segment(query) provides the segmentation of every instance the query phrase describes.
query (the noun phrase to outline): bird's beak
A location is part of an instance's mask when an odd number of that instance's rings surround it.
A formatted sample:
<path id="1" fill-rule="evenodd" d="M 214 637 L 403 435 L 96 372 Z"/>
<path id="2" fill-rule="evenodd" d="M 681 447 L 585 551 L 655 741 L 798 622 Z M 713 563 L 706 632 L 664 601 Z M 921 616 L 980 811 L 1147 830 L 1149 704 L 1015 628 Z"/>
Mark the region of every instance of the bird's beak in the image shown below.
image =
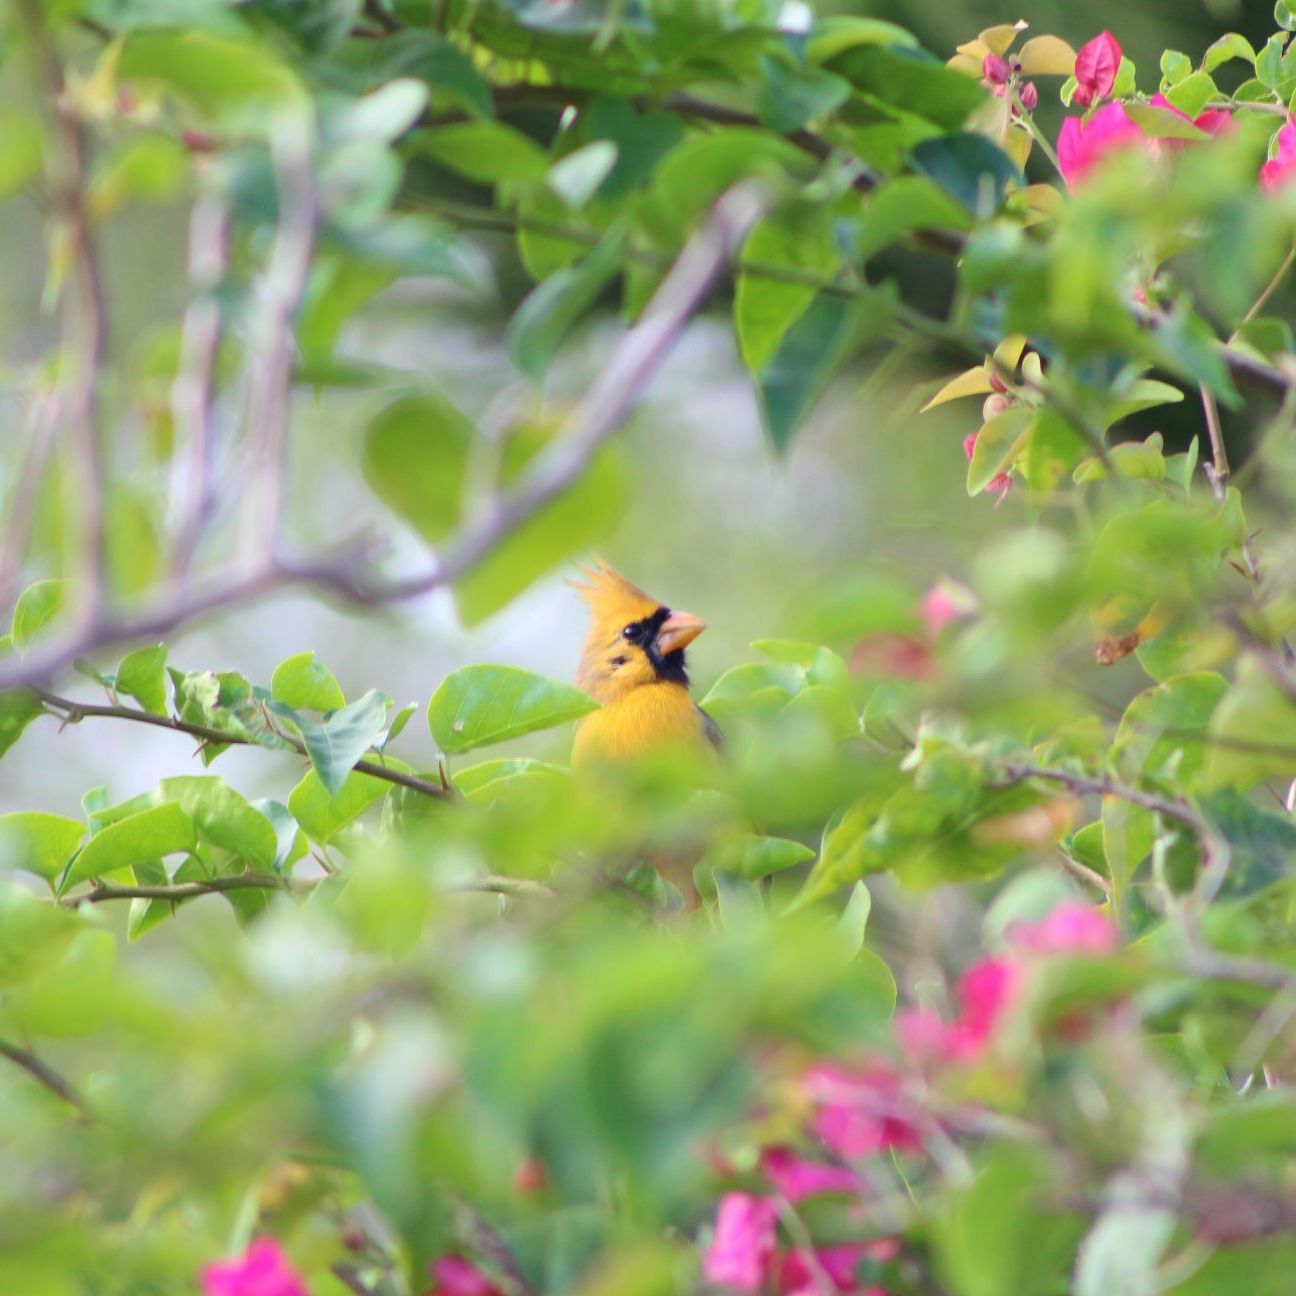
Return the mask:
<path id="1" fill-rule="evenodd" d="M 662 624 L 657 635 L 657 643 L 661 653 L 666 654 L 685 647 L 693 641 L 706 627 L 706 622 L 690 613 L 675 611 Z"/>

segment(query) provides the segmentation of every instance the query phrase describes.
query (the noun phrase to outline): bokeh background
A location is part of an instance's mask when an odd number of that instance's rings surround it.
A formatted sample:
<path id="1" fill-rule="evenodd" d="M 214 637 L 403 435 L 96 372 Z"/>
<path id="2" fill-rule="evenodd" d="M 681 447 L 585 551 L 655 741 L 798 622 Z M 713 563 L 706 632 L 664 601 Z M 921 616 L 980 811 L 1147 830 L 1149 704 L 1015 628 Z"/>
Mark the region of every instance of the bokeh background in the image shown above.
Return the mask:
<path id="1" fill-rule="evenodd" d="M 603 555 L 661 600 L 702 614 L 711 627 L 691 652 L 698 689 L 749 654 L 750 640 L 779 632 L 835 569 L 863 566 L 909 584 L 915 595 L 940 576 L 962 577 L 993 535 L 1030 520 L 1025 496 L 966 498 L 962 439 L 978 425 L 976 402 L 961 402 L 919 417 L 918 408 L 939 376 L 967 365 L 965 356 L 918 370 L 901 354 L 880 349 L 836 381 L 782 460 L 765 443 L 749 381 L 738 359 L 723 294 L 694 322 L 617 442 L 628 487 L 622 515 L 601 546 Z M 444 673 L 474 660 L 511 663 L 565 678 L 572 675 L 584 630 L 583 607 L 556 572 L 478 628 L 461 628 L 448 595 L 426 597 L 389 613 L 363 615 L 300 592 L 280 594 L 188 630 L 173 640 L 171 661 L 184 669 L 232 669 L 263 683 L 281 658 L 311 648 L 332 667 L 349 696 L 379 686 L 400 703 L 426 700 Z M 560 411 L 586 388 L 619 334 L 614 301 L 570 341 L 540 393 L 513 369 L 503 349 L 503 325 L 529 286 L 505 235 L 473 235 L 465 286 L 430 280 L 381 297 L 344 336 L 341 355 L 400 367 L 440 390 L 488 429 L 519 409 Z M 1140 68 L 1140 87 L 1154 87 L 1160 50 L 1181 47 L 1194 58 L 1223 31 L 1240 29 L 1260 45 L 1272 29 L 1272 6 L 1257 0 L 1158 0 L 1144 4 L 901 0 L 831 7 L 893 19 L 913 29 L 930 49 L 945 55 L 986 25 L 1025 18 L 1036 32 L 1055 32 L 1077 45 L 1106 26 Z M 180 771 L 182 737 L 92 720 L 62 732 L 43 718 L 0 772 L 0 808 L 74 812 L 83 789 L 104 782 L 114 803 Z M 391 391 L 300 396 L 294 417 L 311 450 L 294 458 L 292 533 L 305 548 L 339 539 L 380 515 L 357 470 L 364 423 Z M 185 211 L 179 204 L 129 209 L 103 229 L 113 353 L 128 364 L 143 363 L 158 325 L 176 318 L 184 302 Z M 13 372 L 35 360 L 48 346 L 53 322 L 42 311 L 42 213 L 31 203 L 0 207 L 0 364 Z M 286 794 L 300 770 L 268 752 L 230 750 L 220 761 L 222 776 L 249 797 Z M 147 417 L 109 393 L 117 452 L 125 462 L 146 458 Z M 1174 448 L 1201 431 L 1195 404 L 1148 416 Z M 948 285 L 936 278 L 916 279 L 900 259 L 892 269 L 923 308 L 939 310 Z M 1 407 L 5 475 L 17 461 L 23 412 L 10 394 Z M 411 724 L 399 746 L 416 763 L 433 757 L 425 724 Z M 1124 689 L 1121 669 L 1094 672 L 1093 690 L 1118 694 Z M 399 536 L 397 560 L 417 568 L 422 546 Z M 1054 132 L 1062 110 L 1045 91 L 1040 118 Z M 1229 426 L 1235 460 L 1245 456 L 1248 427 Z M 10 103 L 30 91 L 12 79 L 1 90 Z M 89 697 L 95 686 L 79 678 L 64 689 Z M 561 756 L 569 735 L 541 740 Z"/>

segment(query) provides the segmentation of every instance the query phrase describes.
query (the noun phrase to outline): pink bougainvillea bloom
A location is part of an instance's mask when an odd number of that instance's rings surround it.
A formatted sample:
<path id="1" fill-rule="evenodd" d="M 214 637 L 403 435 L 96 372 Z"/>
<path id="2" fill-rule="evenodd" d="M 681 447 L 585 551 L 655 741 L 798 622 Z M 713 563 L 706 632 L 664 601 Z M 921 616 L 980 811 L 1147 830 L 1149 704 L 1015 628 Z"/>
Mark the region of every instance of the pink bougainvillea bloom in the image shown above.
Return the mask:
<path id="1" fill-rule="evenodd" d="M 957 992 L 962 1011 L 949 1028 L 949 1048 L 951 1056 L 959 1060 L 974 1060 L 984 1049 L 1013 1000 L 1020 982 L 1020 970 L 1015 962 L 1004 958 L 987 958 L 967 969 L 959 979 Z"/>
<path id="2" fill-rule="evenodd" d="M 1290 121 L 1280 129 L 1277 138 L 1277 150 L 1275 156 L 1263 165 L 1260 172 L 1260 185 L 1264 191 L 1272 193 L 1282 187 L 1296 175 L 1296 122 Z"/>
<path id="3" fill-rule="evenodd" d="M 996 85 L 1003 85 L 1010 79 L 1011 71 L 1008 61 L 1000 55 L 989 54 L 984 57 L 982 65 L 982 75 L 986 82 Z"/>
<path id="4" fill-rule="evenodd" d="M 219 1262 L 202 1268 L 200 1279 L 204 1296 L 309 1296 L 306 1286 L 290 1265 L 279 1243 L 274 1238 L 259 1238 L 252 1242 L 242 1256 L 227 1262 Z"/>
<path id="5" fill-rule="evenodd" d="M 746 1293 L 755 1293 L 761 1290 L 771 1269 L 776 1247 L 776 1211 L 772 1201 L 748 1193 L 728 1193 L 722 1197 L 718 1207 L 713 1238 L 703 1258 L 703 1275 L 706 1282 Z"/>
<path id="6" fill-rule="evenodd" d="M 1074 74 L 1077 86 L 1072 99 L 1081 106 L 1086 107 L 1106 97 L 1112 91 L 1122 56 L 1121 46 L 1110 32 L 1104 31 L 1083 46 L 1077 53 Z"/>
<path id="7" fill-rule="evenodd" d="M 947 588 L 938 584 L 928 589 L 920 600 L 919 609 L 920 615 L 929 635 L 934 638 L 947 626 L 957 621 L 961 615 L 961 609 L 956 605 Z"/>
<path id="8" fill-rule="evenodd" d="M 857 1159 L 888 1148 L 904 1151 L 918 1151 L 921 1143 L 913 1112 L 903 1093 L 901 1076 L 889 1066 L 876 1064 L 853 1071 L 833 1064 L 822 1064 L 808 1071 L 805 1081 L 806 1093 L 819 1105 L 811 1122 L 814 1132 L 828 1150 L 846 1160 Z"/>
<path id="9" fill-rule="evenodd" d="M 425 1296 L 503 1296 L 502 1292 L 485 1274 L 464 1257 L 450 1255 L 439 1258 L 430 1267 L 435 1286 Z"/>
<path id="10" fill-rule="evenodd" d="M 1094 907 L 1072 902 L 1060 905 L 1040 922 L 1014 924 L 1006 933 L 1013 944 L 1035 953 L 1050 954 L 1067 953 L 1100 954 L 1111 952 L 1118 944 L 1118 932 L 1109 917 Z"/>
<path id="11" fill-rule="evenodd" d="M 1170 112 L 1183 120 L 1188 121 L 1208 135 L 1217 136 L 1232 128 L 1234 124 L 1231 112 L 1226 109 L 1207 109 L 1193 119 L 1176 107 L 1163 95 L 1158 94 L 1149 101 L 1150 105 Z M 1175 153 L 1179 151 L 1193 141 L 1184 139 L 1160 138 L 1149 142 L 1155 151 Z"/>
<path id="12" fill-rule="evenodd" d="M 894 1029 L 902 1054 L 915 1066 L 923 1068 L 947 1061 L 951 1055 L 950 1029 L 938 1012 L 931 1007 L 911 1007 L 897 1010 L 894 1020 Z"/>
<path id="13" fill-rule="evenodd" d="M 760 1166 L 773 1187 L 790 1201 L 794 1203 L 808 1197 L 829 1193 L 858 1193 L 860 1186 L 859 1177 L 848 1168 L 814 1162 L 801 1158 L 788 1147 L 771 1147 L 762 1152 Z"/>
<path id="14" fill-rule="evenodd" d="M 1147 147 L 1148 141 L 1142 130 L 1128 115 L 1123 104 L 1115 101 L 1096 111 L 1087 120 L 1069 116 L 1063 123 L 1057 146 L 1059 167 L 1068 187 L 1073 188 L 1099 162 L 1114 151 L 1132 147 Z"/>
<path id="15" fill-rule="evenodd" d="M 781 1296 L 827 1296 L 822 1290 L 821 1275 L 829 1281 L 834 1291 L 854 1293 L 858 1296 L 887 1296 L 883 1288 L 873 1287 L 861 1290 L 856 1286 L 856 1275 L 861 1262 L 866 1259 L 884 1263 L 897 1257 L 901 1247 L 896 1239 L 885 1238 L 863 1243 L 848 1243 L 815 1248 L 812 1261 L 804 1250 L 789 1250 L 782 1258 L 778 1274 L 777 1289 Z"/>

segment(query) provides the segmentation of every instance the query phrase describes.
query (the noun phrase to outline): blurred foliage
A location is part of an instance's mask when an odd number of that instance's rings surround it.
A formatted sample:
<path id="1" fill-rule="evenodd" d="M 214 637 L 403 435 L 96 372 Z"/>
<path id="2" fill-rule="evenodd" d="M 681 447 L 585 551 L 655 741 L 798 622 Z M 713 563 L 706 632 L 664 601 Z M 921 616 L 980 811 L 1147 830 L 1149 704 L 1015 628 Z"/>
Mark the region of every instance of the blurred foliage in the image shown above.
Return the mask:
<path id="1" fill-rule="evenodd" d="M 516 0 L 16 0 L 3 12 L 0 196 L 43 300 L 3 370 L 26 434 L 7 438 L 0 565 L 0 757 L 13 769 L 32 725 L 152 726 L 195 742 L 199 760 L 120 800 L 90 787 L 76 816 L 27 807 L 0 818 L 0 1290 L 47 1296 L 191 1292 L 201 1267 L 273 1235 L 315 1296 L 749 1291 L 985 1294 L 1286 1293 L 1296 1229 L 1292 899 L 1296 717 L 1292 328 L 1282 308 L 1296 230 L 1296 10 L 1284 0 L 1222 32 L 1166 6 L 1097 6 L 1122 42 L 1095 90 L 1070 9 L 1042 4 L 1030 30 L 978 5 L 953 45 L 947 6 L 836 7 Z M 760 639 L 698 699 L 725 733 L 725 761 L 675 751 L 584 780 L 563 763 L 564 727 L 597 707 L 583 691 L 519 666 L 478 663 L 446 673 L 414 704 L 348 686 L 286 617 L 273 671 L 192 662 L 169 641 L 203 615 L 290 583 L 369 607 L 448 584 L 462 624 L 485 622 L 634 516 L 650 542 L 673 525 L 689 464 L 656 452 L 642 481 L 610 434 L 702 299 L 737 197 L 759 212 L 734 242 L 724 303 L 772 458 L 785 458 L 846 373 L 903 392 L 878 491 L 901 493 L 924 468 L 914 428 L 944 427 L 990 530 L 955 580 L 928 583 L 860 547 L 799 578 Z M 488 363 L 489 408 L 455 386 L 456 362 L 352 349 L 353 332 L 433 302 Z M 569 407 L 562 367 L 598 322 L 619 335 L 591 399 Z M 723 1269 L 746 1193 L 770 1231 L 752 1282 Z M 103 248 L 138 220 L 159 319 Z M 234 748 L 267 760 L 255 796 L 222 777 Z M 352 535 L 345 488 L 363 489 L 380 533 Z M 364 628 L 367 668 L 390 649 L 377 621 Z M 408 586 L 409 554 L 439 564 Z"/>

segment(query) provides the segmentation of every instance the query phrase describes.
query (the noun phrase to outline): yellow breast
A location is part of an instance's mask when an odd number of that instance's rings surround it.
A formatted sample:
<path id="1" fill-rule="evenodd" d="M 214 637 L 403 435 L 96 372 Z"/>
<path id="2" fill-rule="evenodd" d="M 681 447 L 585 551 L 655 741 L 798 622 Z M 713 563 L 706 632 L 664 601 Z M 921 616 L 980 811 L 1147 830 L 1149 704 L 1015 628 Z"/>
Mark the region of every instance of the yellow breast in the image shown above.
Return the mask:
<path id="1" fill-rule="evenodd" d="M 635 759 L 663 746 L 675 743 L 693 744 L 705 741 L 705 721 L 684 687 L 677 683 L 662 682 L 632 688 L 584 719 L 578 729 L 572 753 L 573 771 L 600 763 Z"/>

